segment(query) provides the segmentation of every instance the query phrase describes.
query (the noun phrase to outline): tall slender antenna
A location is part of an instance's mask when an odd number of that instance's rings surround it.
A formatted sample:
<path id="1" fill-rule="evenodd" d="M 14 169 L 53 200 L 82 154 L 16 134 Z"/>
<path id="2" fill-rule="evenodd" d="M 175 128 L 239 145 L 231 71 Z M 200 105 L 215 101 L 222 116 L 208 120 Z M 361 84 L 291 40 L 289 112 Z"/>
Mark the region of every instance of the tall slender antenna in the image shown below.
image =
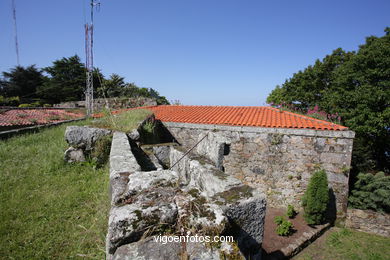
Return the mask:
<path id="1" fill-rule="evenodd" d="M 15 0 L 12 0 L 13 17 L 14 23 L 14 31 L 15 47 L 16 51 L 17 65 L 20 66 L 19 57 L 19 48 L 18 44 L 17 29 L 16 11 L 15 4 Z"/>
<path id="2" fill-rule="evenodd" d="M 93 112 L 93 28 L 93 15 L 94 7 L 100 7 L 100 2 L 95 1 L 91 0 L 90 6 L 91 10 L 90 19 L 90 23 L 85 23 L 85 41 L 86 63 L 86 83 L 85 100 L 87 111 L 87 116 L 91 116 Z"/>

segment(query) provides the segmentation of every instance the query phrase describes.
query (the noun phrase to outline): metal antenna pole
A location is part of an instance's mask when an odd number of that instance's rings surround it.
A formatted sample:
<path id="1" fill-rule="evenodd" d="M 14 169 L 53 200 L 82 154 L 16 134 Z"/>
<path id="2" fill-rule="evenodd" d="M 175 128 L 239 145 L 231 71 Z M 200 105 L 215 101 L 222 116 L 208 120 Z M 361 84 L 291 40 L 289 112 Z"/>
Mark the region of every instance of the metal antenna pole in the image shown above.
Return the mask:
<path id="1" fill-rule="evenodd" d="M 101 4 L 92 0 L 91 1 L 91 12 L 90 23 L 86 23 L 85 26 L 85 40 L 86 62 L 86 83 L 85 100 L 87 112 L 88 117 L 92 115 L 93 111 L 93 11 L 95 6 L 99 6 Z"/>
<path id="2" fill-rule="evenodd" d="M 17 34 L 17 28 L 16 13 L 15 2 L 16 1 L 12 0 L 13 17 L 14 23 L 14 33 L 15 43 L 16 53 L 17 61 L 17 65 L 20 66 L 19 53 L 18 39 Z"/>

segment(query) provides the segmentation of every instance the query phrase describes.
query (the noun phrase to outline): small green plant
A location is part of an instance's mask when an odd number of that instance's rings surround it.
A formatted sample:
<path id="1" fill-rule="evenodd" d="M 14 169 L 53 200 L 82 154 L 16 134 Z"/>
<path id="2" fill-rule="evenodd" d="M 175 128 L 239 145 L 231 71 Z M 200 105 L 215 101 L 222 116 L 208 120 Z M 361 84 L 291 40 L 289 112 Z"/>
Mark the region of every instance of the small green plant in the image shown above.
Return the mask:
<path id="1" fill-rule="evenodd" d="M 285 222 L 285 218 L 282 216 L 276 216 L 274 219 L 274 223 L 276 223 L 278 225 L 280 225 L 284 220 Z"/>
<path id="2" fill-rule="evenodd" d="M 271 145 L 277 145 L 282 143 L 283 141 L 283 136 L 284 135 L 280 134 L 276 133 L 278 134 L 272 134 L 271 137 Z"/>
<path id="3" fill-rule="evenodd" d="M 21 104 L 17 107 L 24 108 L 31 107 L 31 105 L 29 104 Z"/>
<path id="4" fill-rule="evenodd" d="M 328 182 L 326 172 L 323 170 L 318 170 L 312 175 L 310 180 L 306 191 L 302 199 L 302 204 L 304 208 L 304 217 L 306 222 L 310 225 L 318 224 L 322 223 L 325 219 L 325 215 L 329 199 L 328 188 Z"/>
<path id="5" fill-rule="evenodd" d="M 33 124 L 37 124 L 38 122 L 38 120 L 36 119 L 29 119 L 29 121 Z"/>
<path id="6" fill-rule="evenodd" d="M 295 217 L 297 213 L 293 206 L 289 204 L 287 208 L 287 210 L 286 214 L 290 219 Z"/>
<path id="7" fill-rule="evenodd" d="M 103 136 L 98 139 L 95 144 L 90 156 L 91 157 L 91 161 L 95 163 L 96 167 L 99 168 L 103 166 L 108 160 L 111 146 L 112 138 L 112 136 Z"/>
<path id="8" fill-rule="evenodd" d="M 154 122 L 153 122 L 149 120 L 148 121 L 144 123 L 143 128 L 143 130 L 149 134 L 153 134 L 154 132 L 155 126 Z"/>
<path id="9" fill-rule="evenodd" d="M 283 216 L 277 216 L 274 218 L 274 222 L 278 225 L 276 229 L 276 233 L 280 236 L 289 236 L 293 231 L 293 225 L 290 221 L 286 220 Z"/>
<path id="10" fill-rule="evenodd" d="M 28 114 L 24 113 L 19 113 L 18 116 L 20 118 L 24 118 L 28 117 Z"/>
<path id="11" fill-rule="evenodd" d="M 58 115 L 53 115 L 47 118 L 51 121 L 56 121 L 61 120 L 61 117 Z"/>

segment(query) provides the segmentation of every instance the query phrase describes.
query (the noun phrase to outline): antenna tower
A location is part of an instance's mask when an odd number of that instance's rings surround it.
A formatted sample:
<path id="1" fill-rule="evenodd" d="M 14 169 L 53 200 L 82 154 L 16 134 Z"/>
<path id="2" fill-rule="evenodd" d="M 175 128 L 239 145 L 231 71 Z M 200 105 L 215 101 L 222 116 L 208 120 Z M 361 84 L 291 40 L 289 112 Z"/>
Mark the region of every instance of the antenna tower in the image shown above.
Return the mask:
<path id="1" fill-rule="evenodd" d="M 18 43 L 17 30 L 17 26 L 16 13 L 15 0 L 12 0 L 12 7 L 13 15 L 14 27 L 14 31 L 15 47 L 16 51 L 17 65 L 20 66 L 19 57 L 19 48 Z"/>
<path id="2" fill-rule="evenodd" d="M 91 10 L 90 17 L 90 23 L 85 23 L 85 41 L 86 63 L 86 83 L 85 100 L 87 111 L 87 116 L 91 116 L 93 112 L 93 28 L 93 13 L 95 6 L 96 8 L 100 7 L 100 2 L 95 1 L 91 0 L 90 6 Z"/>

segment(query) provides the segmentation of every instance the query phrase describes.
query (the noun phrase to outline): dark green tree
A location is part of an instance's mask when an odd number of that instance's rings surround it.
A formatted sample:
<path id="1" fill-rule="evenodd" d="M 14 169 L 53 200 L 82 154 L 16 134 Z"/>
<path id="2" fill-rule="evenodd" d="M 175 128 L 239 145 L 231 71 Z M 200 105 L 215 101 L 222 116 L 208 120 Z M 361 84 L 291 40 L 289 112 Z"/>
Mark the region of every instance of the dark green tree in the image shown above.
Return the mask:
<path id="1" fill-rule="evenodd" d="M 327 113 L 332 114 L 336 113 L 341 116 L 341 123 L 356 132 L 353 154 L 353 177 L 358 172 L 382 170 L 389 173 L 390 157 L 390 35 L 390 29 L 386 28 L 384 37 L 371 36 L 366 39 L 366 43 L 360 46 L 357 52 L 346 52 L 341 49 L 336 50 L 321 61 L 317 60 L 314 65 L 296 73 L 281 86 L 277 86 L 267 98 L 267 103 L 284 104 L 296 108 L 304 112 L 317 105 Z"/>
<path id="2" fill-rule="evenodd" d="M 86 78 L 86 72 L 84 64 L 81 62 L 79 57 L 77 55 L 67 58 L 63 58 L 59 60 L 54 61 L 52 67 L 47 67 L 43 70 L 50 75 L 50 78 L 40 87 L 37 90 L 41 97 L 45 99 L 48 103 L 56 103 L 64 101 L 75 101 L 84 99 L 84 94 Z"/>
<path id="3" fill-rule="evenodd" d="M 13 68 L 8 72 L 3 72 L 3 78 L 0 82 L 0 96 L 11 97 L 19 96 L 23 100 L 28 100 L 33 99 L 39 97 L 36 93 L 36 89 L 42 86 L 45 78 L 41 70 L 35 67 L 35 64 L 27 67 L 17 66 Z"/>
<path id="4" fill-rule="evenodd" d="M 127 84 L 125 82 L 124 78 L 122 77 L 117 74 L 111 74 L 109 78 L 104 80 L 102 85 L 98 90 L 99 96 L 108 98 L 113 97 L 117 97 L 124 96 L 125 89 Z"/>
<path id="5" fill-rule="evenodd" d="M 351 196 L 349 198 L 349 206 L 360 209 L 370 209 L 381 212 L 390 213 L 390 176 L 385 176 L 384 172 L 379 172 L 374 175 L 372 174 L 368 174 L 360 173 L 357 177 L 358 180 L 355 185 L 355 189 L 351 192 Z"/>
<path id="6" fill-rule="evenodd" d="M 323 170 L 317 170 L 311 177 L 307 189 L 302 199 L 302 205 L 304 209 L 304 217 L 306 222 L 311 225 L 314 224 L 318 224 L 322 223 L 325 219 L 325 215 L 326 213 L 329 200 L 328 186 L 328 182 L 326 172 Z"/>

